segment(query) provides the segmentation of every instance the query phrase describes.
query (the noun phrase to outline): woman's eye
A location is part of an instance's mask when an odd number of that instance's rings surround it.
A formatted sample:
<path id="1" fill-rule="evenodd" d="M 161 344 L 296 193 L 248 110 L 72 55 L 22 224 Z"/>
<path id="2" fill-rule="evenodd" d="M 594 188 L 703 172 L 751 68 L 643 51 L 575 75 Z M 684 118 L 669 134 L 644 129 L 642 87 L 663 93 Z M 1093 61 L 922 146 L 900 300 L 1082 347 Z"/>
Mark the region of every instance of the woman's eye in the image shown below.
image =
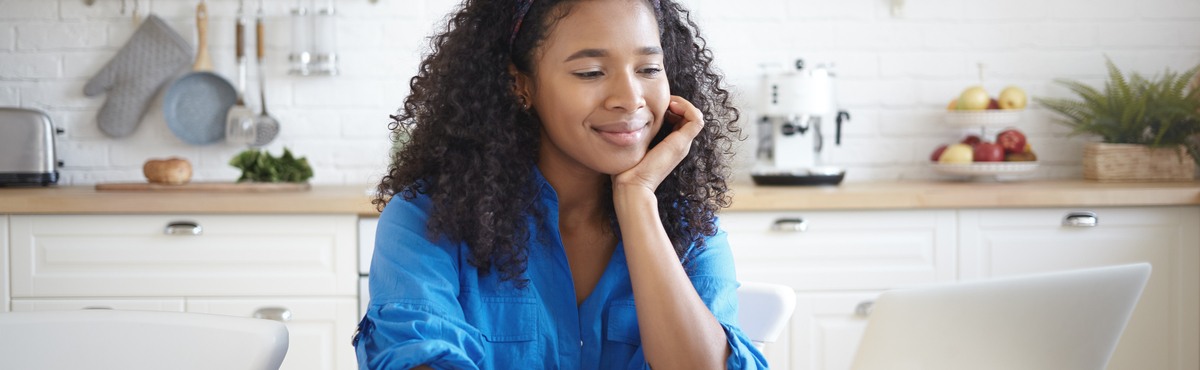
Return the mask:
<path id="1" fill-rule="evenodd" d="M 641 70 L 641 73 L 650 76 L 656 76 L 663 71 L 661 70 L 663 69 L 656 67 L 649 67 Z"/>
<path id="2" fill-rule="evenodd" d="M 584 72 L 578 72 L 572 73 L 577 77 L 585 79 L 593 79 L 601 77 L 603 73 L 599 71 L 586 71 Z"/>

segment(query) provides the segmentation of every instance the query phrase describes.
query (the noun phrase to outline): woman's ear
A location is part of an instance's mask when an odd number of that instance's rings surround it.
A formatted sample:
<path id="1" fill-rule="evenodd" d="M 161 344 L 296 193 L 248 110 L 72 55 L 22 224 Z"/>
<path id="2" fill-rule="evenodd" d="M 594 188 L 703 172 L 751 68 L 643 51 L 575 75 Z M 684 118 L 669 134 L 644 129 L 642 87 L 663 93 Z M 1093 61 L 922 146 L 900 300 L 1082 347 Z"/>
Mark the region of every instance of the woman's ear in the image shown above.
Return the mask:
<path id="1" fill-rule="evenodd" d="M 513 77 L 514 81 L 513 91 L 518 100 L 517 104 L 521 106 L 523 110 L 527 110 L 532 107 L 533 102 L 532 97 L 532 84 L 530 76 L 519 71 L 513 64 L 508 64 L 508 73 Z"/>

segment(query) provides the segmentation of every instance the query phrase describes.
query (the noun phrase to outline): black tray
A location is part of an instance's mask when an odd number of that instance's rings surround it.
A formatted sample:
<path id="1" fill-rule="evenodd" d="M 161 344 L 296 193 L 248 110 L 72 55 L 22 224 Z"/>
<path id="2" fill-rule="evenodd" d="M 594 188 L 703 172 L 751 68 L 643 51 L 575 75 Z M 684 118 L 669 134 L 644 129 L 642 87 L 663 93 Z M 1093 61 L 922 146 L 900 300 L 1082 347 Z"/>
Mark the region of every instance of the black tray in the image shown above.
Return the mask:
<path id="1" fill-rule="evenodd" d="M 845 176 L 845 172 L 833 175 L 814 175 L 810 174 L 806 175 L 786 174 L 752 174 L 752 178 L 755 184 L 766 186 L 809 186 L 832 185 L 837 185 L 841 183 Z"/>

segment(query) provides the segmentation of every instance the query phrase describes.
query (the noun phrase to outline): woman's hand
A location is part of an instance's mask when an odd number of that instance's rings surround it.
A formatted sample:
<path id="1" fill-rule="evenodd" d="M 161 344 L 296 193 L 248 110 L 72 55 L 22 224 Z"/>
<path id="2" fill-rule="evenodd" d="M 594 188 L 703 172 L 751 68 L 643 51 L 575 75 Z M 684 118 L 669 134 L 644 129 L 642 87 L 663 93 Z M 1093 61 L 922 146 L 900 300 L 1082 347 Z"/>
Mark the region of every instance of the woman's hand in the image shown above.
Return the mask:
<path id="1" fill-rule="evenodd" d="M 657 187 L 683 159 L 689 153 L 692 141 L 701 132 L 704 123 L 702 112 L 691 103 L 680 96 L 671 96 L 667 111 L 664 116 L 664 125 L 672 125 L 670 133 L 657 145 L 651 149 L 641 161 L 632 168 L 621 173 L 612 176 L 614 188 L 629 187 L 643 187 L 653 193 Z"/>

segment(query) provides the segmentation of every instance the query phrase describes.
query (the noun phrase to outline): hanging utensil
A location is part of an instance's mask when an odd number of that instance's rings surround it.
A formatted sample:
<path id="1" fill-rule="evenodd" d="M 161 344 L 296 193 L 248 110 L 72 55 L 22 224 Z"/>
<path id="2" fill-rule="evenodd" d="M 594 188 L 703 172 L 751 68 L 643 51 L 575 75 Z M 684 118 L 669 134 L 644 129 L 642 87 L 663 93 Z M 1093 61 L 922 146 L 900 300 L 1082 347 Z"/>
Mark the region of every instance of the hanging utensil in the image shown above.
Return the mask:
<path id="1" fill-rule="evenodd" d="M 186 143 L 197 145 L 208 144 L 219 141 L 224 137 L 225 117 L 229 109 L 236 101 L 236 91 L 232 85 L 222 77 L 211 72 L 212 63 L 207 50 L 207 6 L 202 0 L 197 7 L 198 50 L 192 72 L 186 74 L 174 82 L 168 89 L 163 98 L 163 110 L 168 126 L 174 134 Z"/>
<path id="2" fill-rule="evenodd" d="M 196 17 L 198 42 L 196 60 L 192 70 L 201 71 L 213 71 L 213 65 L 208 50 L 207 36 L 208 16 L 206 2 L 202 0 L 197 6 L 197 13 Z"/>
<path id="3" fill-rule="evenodd" d="M 268 113 L 267 102 L 265 96 L 265 90 L 264 53 L 265 45 L 263 15 L 263 1 L 259 0 L 256 18 L 256 50 L 260 97 L 262 110 L 260 115 L 255 120 L 256 134 L 255 139 L 252 145 L 257 146 L 263 146 L 274 140 L 280 129 L 279 122 Z"/>
<path id="4" fill-rule="evenodd" d="M 226 117 L 225 137 L 226 142 L 237 145 L 251 145 L 255 140 L 256 125 L 254 112 L 245 104 L 245 92 L 247 68 L 245 50 L 245 30 L 246 20 L 244 14 L 244 0 L 239 0 L 236 22 L 236 49 L 235 53 L 238 65 L 237 102 L 228 111 Z"/>

